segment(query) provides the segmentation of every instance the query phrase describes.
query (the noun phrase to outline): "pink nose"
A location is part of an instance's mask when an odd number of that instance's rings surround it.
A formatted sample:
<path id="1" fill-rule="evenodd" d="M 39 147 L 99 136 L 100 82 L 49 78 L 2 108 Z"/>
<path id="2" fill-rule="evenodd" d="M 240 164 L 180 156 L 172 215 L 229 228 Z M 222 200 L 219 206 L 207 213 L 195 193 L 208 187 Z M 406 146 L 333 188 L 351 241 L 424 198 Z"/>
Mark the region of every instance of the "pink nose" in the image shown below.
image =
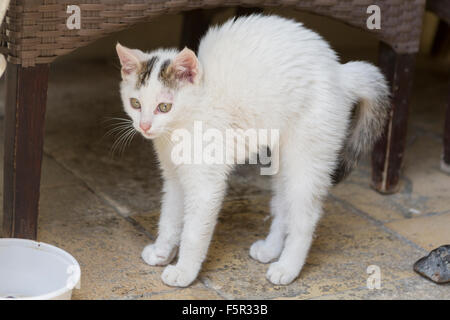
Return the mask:
<path id="1" fill-rule="evenodd" d="M 140 127 L 144 132 L 148 131 L 151 127 L 151 123 L 145 122 L 140 122 Z"/>

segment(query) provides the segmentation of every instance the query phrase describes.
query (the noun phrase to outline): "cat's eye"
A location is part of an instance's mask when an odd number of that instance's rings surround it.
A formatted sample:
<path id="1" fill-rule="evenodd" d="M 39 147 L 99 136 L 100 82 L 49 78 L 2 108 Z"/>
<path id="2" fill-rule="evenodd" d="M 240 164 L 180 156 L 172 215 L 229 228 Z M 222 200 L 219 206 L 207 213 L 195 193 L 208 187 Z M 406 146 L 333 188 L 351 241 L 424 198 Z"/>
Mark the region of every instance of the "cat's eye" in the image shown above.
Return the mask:
<path id="1" fill-rule="evenodd" d="M 166 113 L 170 111 L 172 107 L 172 103 L 160 103 L 157 108 L 159 109 L 157 110 L 163 113 Z"/>
<path id="2" fill-rule="evenodd" d="M 132 108 L 137 109 L 141 109 L 141 105 L 138 99 L 134 98 L 130 98 L 130 103 L 132 107 Z"/>

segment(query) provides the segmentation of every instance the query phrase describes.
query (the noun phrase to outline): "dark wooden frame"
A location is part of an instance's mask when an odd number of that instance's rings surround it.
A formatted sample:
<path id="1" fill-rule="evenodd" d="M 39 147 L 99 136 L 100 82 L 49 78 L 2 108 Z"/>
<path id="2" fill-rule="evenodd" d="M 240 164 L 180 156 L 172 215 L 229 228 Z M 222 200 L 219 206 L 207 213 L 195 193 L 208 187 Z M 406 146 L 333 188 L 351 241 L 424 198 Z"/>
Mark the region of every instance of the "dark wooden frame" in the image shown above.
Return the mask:
<path id="1" fill-rule="evenodd" d="M 4 180 L 4 202 L 3 237 L 11 237 L 36 239 L 39 202 L 40 178 L 43 149 L 44 126 L 49 65 L 38 65 L 34 67 L 24 68 L 19 65 L 9 65 L 6 73 L 7 79 L 5 114 Z"/>
<path id="2" fill-rule="evenodd" d="M 408 112 L 412 87 L 415 58 L 415 54 L 398 54 L 390 47 L 386 44 L 380 42 L 379 53 L 379 66 L 389 83 L 391 90 L 391 102 L 392 106 L 390 118 L 386 126 L 383 137 L 375 144 L 372 154 L 372 185 L 374 189 L 382 193 L 393 193 L 397 191 L 399 186 L 400 173 L 406 142 Z"/>

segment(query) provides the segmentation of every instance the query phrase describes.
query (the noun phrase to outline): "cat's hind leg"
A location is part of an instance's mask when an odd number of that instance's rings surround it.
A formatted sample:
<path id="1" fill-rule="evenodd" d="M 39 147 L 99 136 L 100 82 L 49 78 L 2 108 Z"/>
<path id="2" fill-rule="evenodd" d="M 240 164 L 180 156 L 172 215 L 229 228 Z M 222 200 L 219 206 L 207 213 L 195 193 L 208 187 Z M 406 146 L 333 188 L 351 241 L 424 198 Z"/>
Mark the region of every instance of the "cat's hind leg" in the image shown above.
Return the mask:
<path id="1" fill-rule="evenodd" d="M 266 239 L 259 240 L 254 243 L 253 244 L 250 249 L 250 256 L 254 259 L 262 263 L 268 263 L 278 258 L 282 251 L 286 234 L 285 210 L 283 204 L 284 204 L 283 193 L 284 194 L 282 180 L 278 176 L 274 176 L 273 179 L 274 194 L 271 203 L 271 214 L 273 218 L 269 233 Z"/>
<path id="2" fill-rule="evenodd" d="M 285 285 L 291 283 L 299 274 L 304 264 L 313 239 L 314 230 L 322 212 L 322 200 L 330 185 L 330 173 L 334 165 L 333 161 L 335 150 L 325 142 L 317 140 L 317 134 L 312 130 L 313 136 L 309 135 L 308 131 L 290 137 L 297 137 L 297 141 L 292 140 L 289 144 L 284 145 L 280 155 L 280 173 L 284 180 L 284 206 L 286 210 L 286 237 L 283 250 L 278 261 L 271 264 L 266 275 L 269 281 L 277 285 Z"/>
<path id="3" fill-rule="evenodd" d="M 176 256 L 177 248 L 179 244 L 182 227 L 183 215 L 183 191 L 176 177 L 165 177 L 163 189 L 163 196 L 161 212 L 159 224 L 158 236 L 155 243 L 146 246 L 141 255 L 144 261 L 151 266 L 160 265 L 160 266 L 169 264 L 174 258 Z"/>

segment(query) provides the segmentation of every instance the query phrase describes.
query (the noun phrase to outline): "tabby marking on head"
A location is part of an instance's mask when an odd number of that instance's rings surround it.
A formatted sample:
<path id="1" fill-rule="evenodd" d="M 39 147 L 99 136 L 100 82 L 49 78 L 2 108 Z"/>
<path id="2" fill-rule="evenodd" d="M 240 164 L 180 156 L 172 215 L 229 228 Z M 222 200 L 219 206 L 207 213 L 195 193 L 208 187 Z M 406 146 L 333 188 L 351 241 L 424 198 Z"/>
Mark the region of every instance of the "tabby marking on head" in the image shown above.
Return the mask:
<path id="1" fill-rule="evenodd" d="M 136 84 L 136 88 L 138 89 L 145 85 L 150 77 L 155 64 L 158 60 L 159 59 L 157 56 L 153 56 L 153 57 L 146 61 L 142 63 L 141 69 L 140 70 L 138 74 L 138 79 Z"/>
<path id="2" fill-rule="evenodd" d="M 158 78 L 166 87 L 171 88 L 176 88 L 176 82 L 175 73 L 171 67 L 170 68 L 171 63 L 172 62 L 168 59 L 161 64 L 161 66 Z"/>

